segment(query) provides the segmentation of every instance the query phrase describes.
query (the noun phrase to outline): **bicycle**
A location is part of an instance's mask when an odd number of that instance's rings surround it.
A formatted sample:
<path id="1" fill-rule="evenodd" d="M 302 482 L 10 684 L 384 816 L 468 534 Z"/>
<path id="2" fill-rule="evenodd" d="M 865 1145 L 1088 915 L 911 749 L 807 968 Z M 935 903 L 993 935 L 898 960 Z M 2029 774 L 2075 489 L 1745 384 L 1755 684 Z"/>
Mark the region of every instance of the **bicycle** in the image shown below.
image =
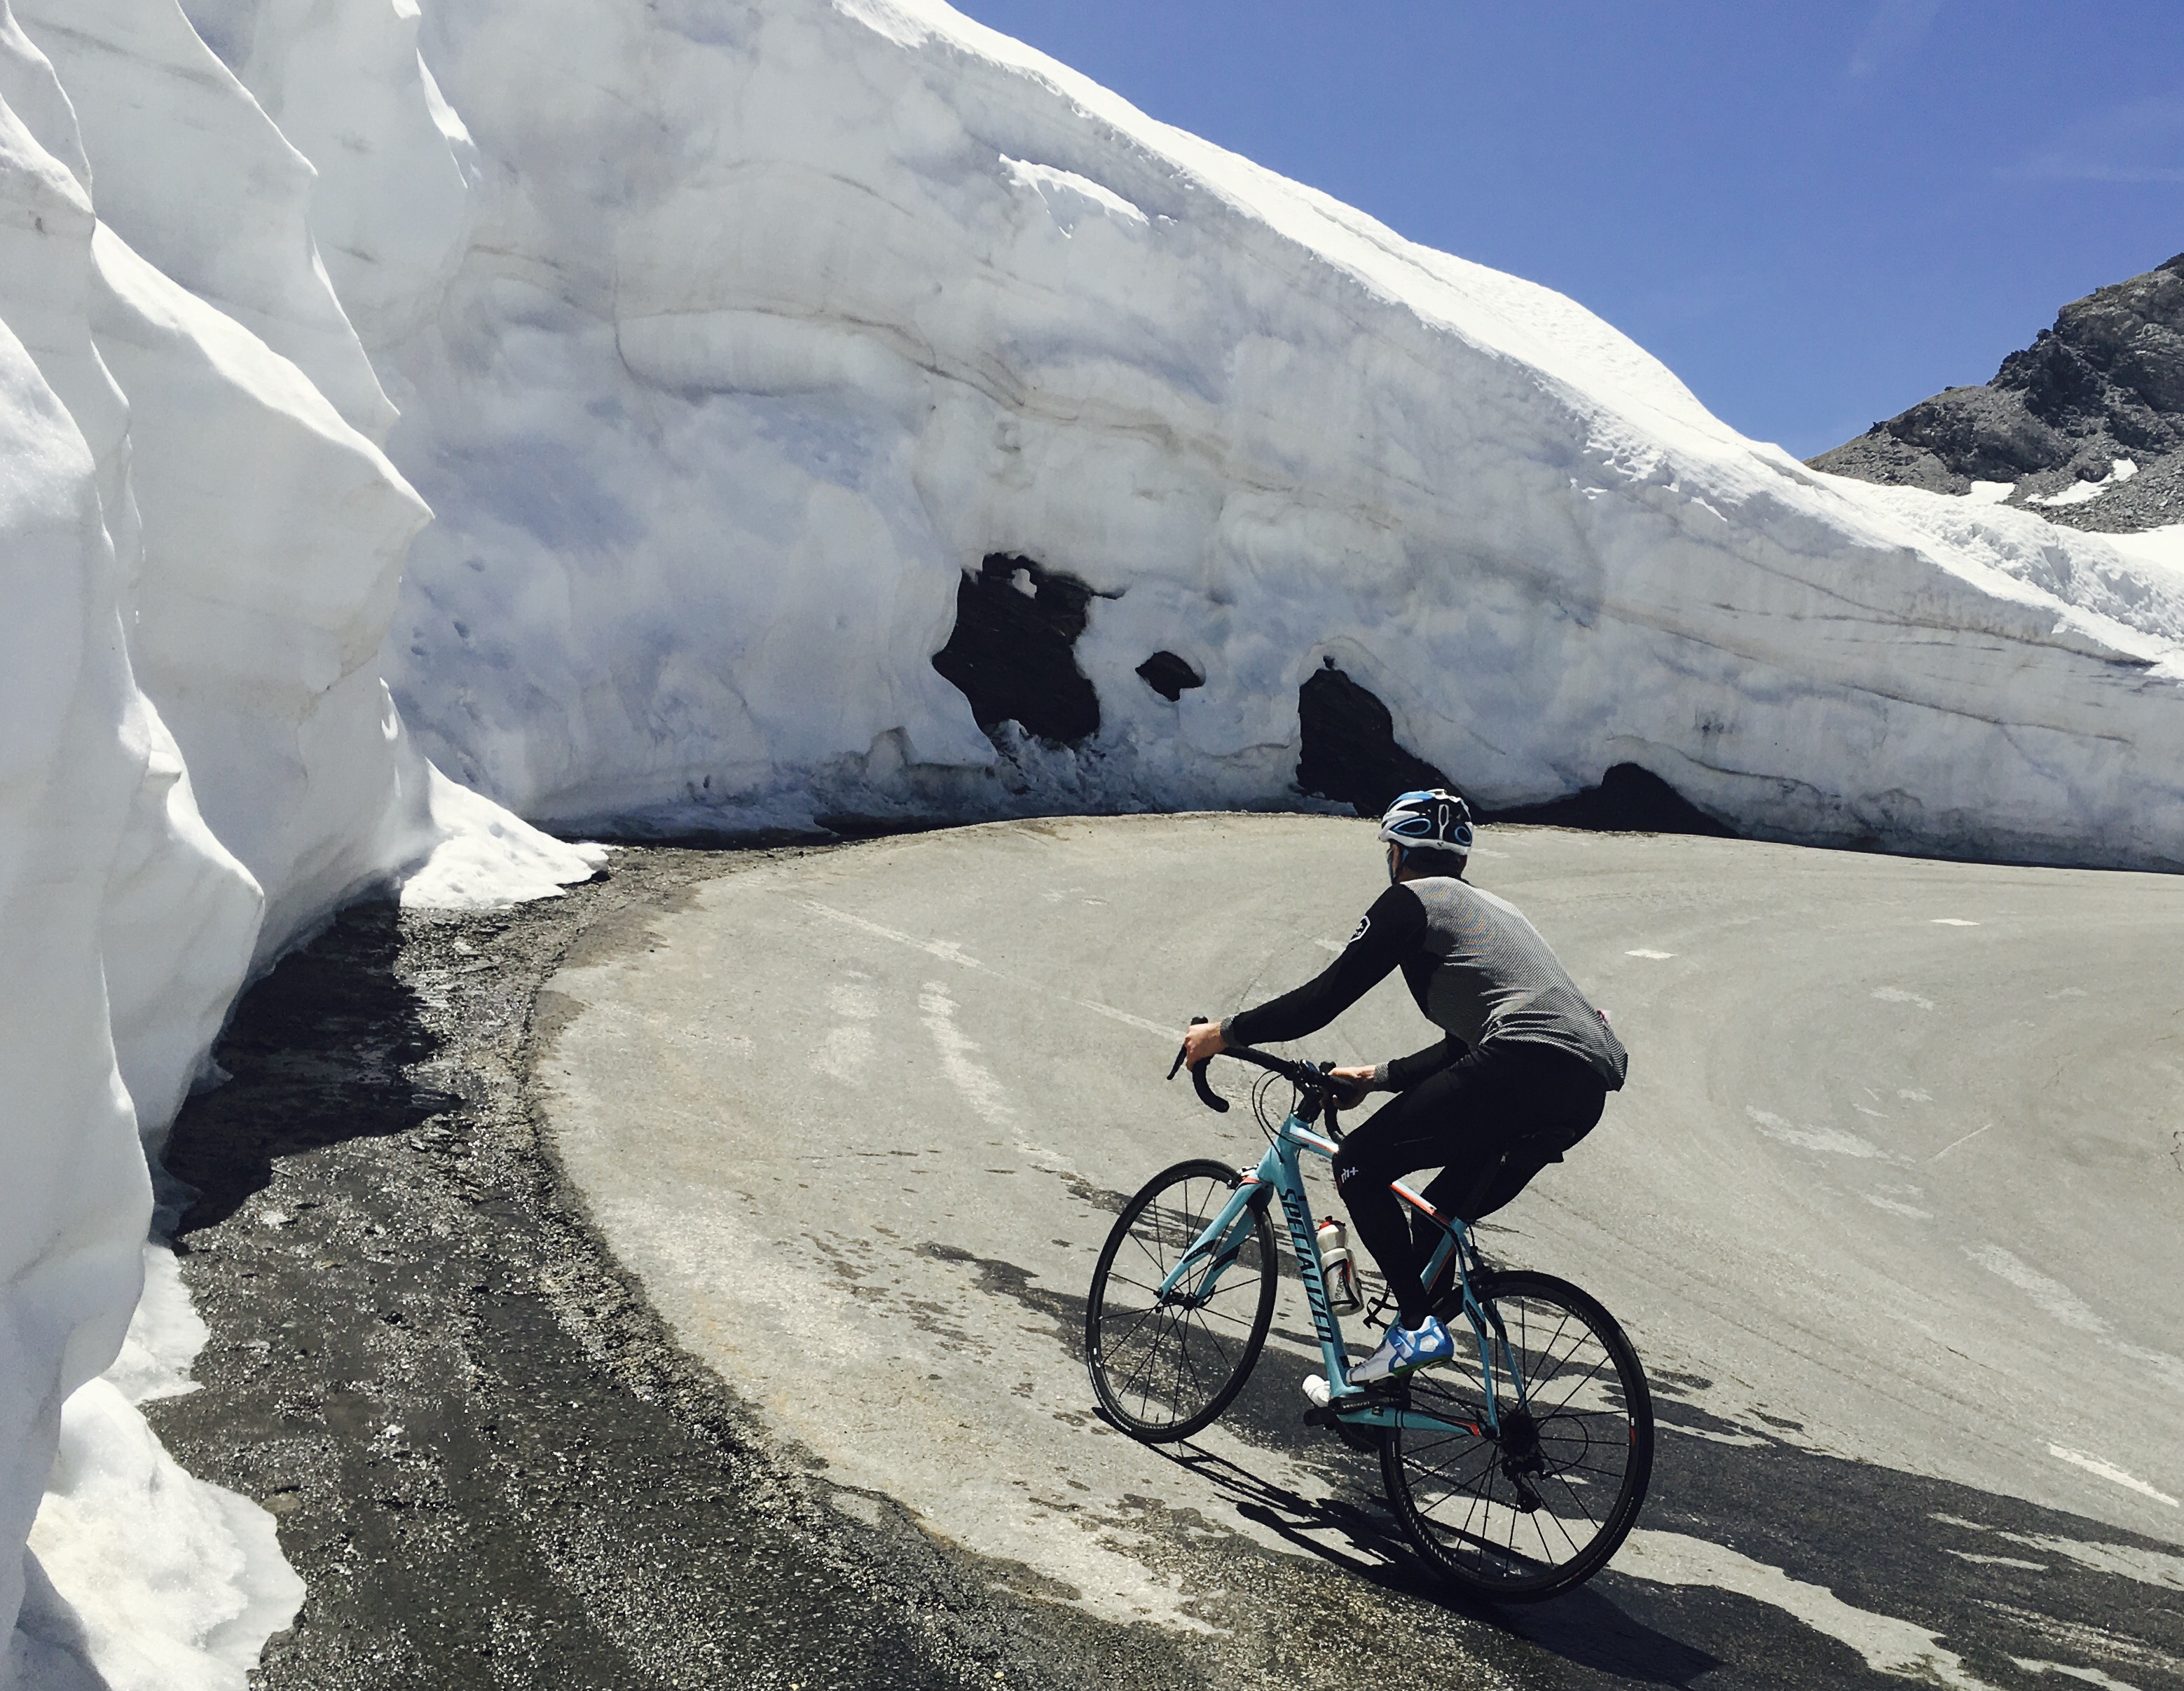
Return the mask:
<path id="1" fill-rule="evenodd" d="M 1222 1053 L 1287 1080 L 1297 1094 L 1278 1127 L 1264 1099 L 1271 1081 L 1256 1082 L 1252 1100 L 1269 1147 L 1256 1167 L 1239 1169 L 1210 1159 L 1185 1160 L 1157 1175 L 1127 1203 L 1097 1260 L 1089 1292 L 1084 1335 L 1091 1383 L 1100 1406 L 1122 1430 L 1148 1443 L 1186 1439 L 1212 1423 L 1244 1388 L 1271 1328 L 1279 1263 L 1269 1210 L 1279 1198 L 1331 1387 L 1330 1402 L 1304 1417 L 1364 1451 L 1378 1444 L 1385 1491 L 1407 1537 L 1429 1566 L 1461 1592 L 1502 1602 L 1539 1601 L 1576 1588 L 1607 1562 L 1629 1533 L 1646 1494 L 1654 1446 L 1650 1392 L 1635 1349 L 1607 1310 L 1575 1286 L 1545 1274 L 1485 1266 L 1462 1214 L 1442 1213 L 1400 1180 L 1396 1194 L 1440 1231 L 1422 1279 L 1432 1289 L 1454 1268 L 1435 1309 L 1454 1332 L 1461 1315 L 1474 1342 L 1454 1362 L 1365 1387 L 1351 1384 L 1339 1318 L 1329 1303 L 1300 1158 L 1306 1151 L 1332 1158 L 1343 1137 L 1338 1115 L 1346 1088 L 1325 1071 L 1244 1046 Z M 1190 1070 L 1200 1100 L 1218 1112 L 1230 1106 L 1208 1085 L 1203 1063 Z M 1484 1171 L 1461 1208 L 1474 1208 L 1500 1169 Z"/>

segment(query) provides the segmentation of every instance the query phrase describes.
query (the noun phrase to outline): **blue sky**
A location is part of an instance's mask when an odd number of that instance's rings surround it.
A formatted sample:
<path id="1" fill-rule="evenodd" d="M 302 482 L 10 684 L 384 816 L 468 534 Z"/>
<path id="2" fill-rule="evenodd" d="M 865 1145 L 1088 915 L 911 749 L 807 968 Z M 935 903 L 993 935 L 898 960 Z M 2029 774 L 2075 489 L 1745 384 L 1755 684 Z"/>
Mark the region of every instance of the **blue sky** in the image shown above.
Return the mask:
<path id="1" fill-rule="evenodd" d="M 1949 384 L 1984 382 L 2069 300 L 2184 253 L 2184 0 L 1864 0 L 1790 4 L 1774 0 L 955 0 L 960 9 L 1083 70 L 1150 112 L 1357 204 L 1412 238 L 1539 281 L 1574 297 L 1664 360 L 1716 413 L 1746 433 L 1810 456 Z"/>

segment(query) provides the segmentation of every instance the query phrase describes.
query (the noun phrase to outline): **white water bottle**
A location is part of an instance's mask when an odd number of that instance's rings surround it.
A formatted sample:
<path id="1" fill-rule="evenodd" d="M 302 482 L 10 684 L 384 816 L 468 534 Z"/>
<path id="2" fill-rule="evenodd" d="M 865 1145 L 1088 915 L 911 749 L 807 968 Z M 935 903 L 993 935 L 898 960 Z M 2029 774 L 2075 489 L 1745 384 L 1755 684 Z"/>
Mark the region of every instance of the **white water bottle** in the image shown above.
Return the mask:
<path id="1" fill-rule="evenodd" d="M 1363 1307 L 1356 1272 L 1347 1245 L 1346 1231 L 1340 1221 L 1330 1217 L 1319 1222 L 1316 1239 L 1322 1275 L 1330 1309 L 1338 1314 L 1355 1314 Z"/>

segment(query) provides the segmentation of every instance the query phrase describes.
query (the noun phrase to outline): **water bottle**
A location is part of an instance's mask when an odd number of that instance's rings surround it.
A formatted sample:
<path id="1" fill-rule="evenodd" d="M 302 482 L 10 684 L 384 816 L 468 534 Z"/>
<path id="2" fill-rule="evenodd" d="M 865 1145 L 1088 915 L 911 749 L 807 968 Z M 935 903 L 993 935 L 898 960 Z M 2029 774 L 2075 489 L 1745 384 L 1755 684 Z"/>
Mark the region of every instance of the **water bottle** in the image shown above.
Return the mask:
<path id="1" fill-rule="evenodd" d="M 1340 1220 L 1330 1218 L 1319 1222 L 1316 1239 L 1323 1278 L 1330 1309 L 1338 1314 L 1355 1314 L 1362 1309 L 1363 1303 L 1355 1270 L 1347 1245 L 1346 1231 Z"/>

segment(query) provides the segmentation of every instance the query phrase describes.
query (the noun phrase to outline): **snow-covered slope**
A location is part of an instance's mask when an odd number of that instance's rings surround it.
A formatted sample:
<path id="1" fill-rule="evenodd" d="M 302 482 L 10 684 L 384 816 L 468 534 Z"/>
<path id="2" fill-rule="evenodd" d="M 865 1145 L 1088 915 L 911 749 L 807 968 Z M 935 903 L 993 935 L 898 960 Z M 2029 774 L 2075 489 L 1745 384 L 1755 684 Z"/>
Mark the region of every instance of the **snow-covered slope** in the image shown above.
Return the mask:
<path id="1" fill-rule="evenodd" d="M 1496 806 L 1551 799 L 1634 761 L 1745 830 L 1811 840 L 2091 862 L 2174 864 L 2184 808 L 2172 645 L 2184 617 L 2105 543 L 1956 500 L 1918 501 L 1819 474 L 1720 425 L 1660 364 L 1568 299 L 1404 241 L 1357 213 L 1145 117 L 1078 76 L 931 3 L 777 0 L 741 8 L 627 8 L 607 0 L 465 0 L 427 11 L 425 56 L 478 152 L 472 233 L 439 310 L 374 350 L 407 403 L 389 449 L 441 518 L 414 550 L 387 664 L 410 724 L 450 771 L 534 817 L 733 821 L 900 805 L 974 814 L 1057 798 L 1101 805 L 1286 802 L 1298 749 L 1297 689 L 1329 657 L 1388 703 L 1402 742 Z M 1101 729 L 1076 756 L 1006 768 L 928 659 L 950 633 L 961 573 L 990 554 L 1021 555 L 1098 589 L 1076 657 L 1099 691 Z M 1187 658 L 1206 684 L 1170 704 L 1132 672 L 1160 649 Z M 344 227 L 364 230 L 399 197 L 327 177 Z M 246 70 L 295 78 L 261 27 Z M 292 64 L 328 47 L 292 36 Z"/>

